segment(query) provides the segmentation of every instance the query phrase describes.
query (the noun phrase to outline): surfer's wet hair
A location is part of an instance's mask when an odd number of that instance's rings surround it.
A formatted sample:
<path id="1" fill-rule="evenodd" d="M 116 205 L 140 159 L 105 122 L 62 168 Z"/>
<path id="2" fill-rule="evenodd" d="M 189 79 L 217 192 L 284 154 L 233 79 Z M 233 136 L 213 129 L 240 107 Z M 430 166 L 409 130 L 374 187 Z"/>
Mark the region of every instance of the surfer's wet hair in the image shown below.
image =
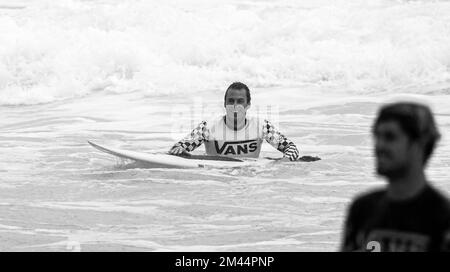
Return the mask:
<path id="1" fill-rule="evenodd" d="M 244 89 L 246 92 L 247 104 L 250 104 L 251 98 L 250 94 L 250 90 L 249 90 L 248 86 L 243 83 L 239 82 L 234 82 L 228 87 L 225 93 L 224 98 L 225 103 L 226 103 L 226 99 L 227 97 L 228 91 L 232 89 L 237 90 L 239 90 Z"/>
<path id="2" fill-rule="evenodd" d="M 390 121 L 396 121 L 402 129 L 409 137 L 413 141 L 417 141 L 419 140 L 424 142 L 424 163 L 426 163 L 434 151 L 436 143 L 440 138 L 440 134 L 437 127 L 432 113 L 429 107 L 421 104 L 409 102 L 402 102 L 385 105 L 381 108 L 373 127 L 373 134 L 380 123 Z"/>

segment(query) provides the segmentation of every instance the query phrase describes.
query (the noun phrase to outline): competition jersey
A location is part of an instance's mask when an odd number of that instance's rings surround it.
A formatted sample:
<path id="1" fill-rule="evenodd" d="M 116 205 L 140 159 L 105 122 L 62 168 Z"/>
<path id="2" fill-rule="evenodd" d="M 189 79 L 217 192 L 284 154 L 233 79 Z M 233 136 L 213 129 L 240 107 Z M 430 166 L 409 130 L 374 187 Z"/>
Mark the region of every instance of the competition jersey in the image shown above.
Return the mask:
<path id="1" fill-rule="evenodd" d="M 450 251 L 450 206 L 446 197 L 430 186 L 428 185 L 419 195 L 409 200 L 403 201 L 395 201 L 388 198 L 386 190 L 378 191 L 359 198 L 351 205 L 347 219 L 344 236 L 343 247 L 343 251 Z"/>
<path id="2" fill-rule="evenodd" d="M 288 139 L 282 134 L 267 120 L 261 120 L 255 117 L 247 118 L 244 128 L 236 131 L 227 126 L 225 116 L 223 116 L 211 122 L 206 121 L 202 121 L 191 133 L 174 145 L 173 147 L 180 146 L 187 151 L 192 151 L 199 146 L 204 143 L 207 155 L 212 155 L 234 157 L 248 157 L 255 158 L 259 157 L 263 140 L 265 140 L 278 150 L 282 152 L 291 160 L 297 160 L 299 156 L 298 150 L 293 142 Z"/>

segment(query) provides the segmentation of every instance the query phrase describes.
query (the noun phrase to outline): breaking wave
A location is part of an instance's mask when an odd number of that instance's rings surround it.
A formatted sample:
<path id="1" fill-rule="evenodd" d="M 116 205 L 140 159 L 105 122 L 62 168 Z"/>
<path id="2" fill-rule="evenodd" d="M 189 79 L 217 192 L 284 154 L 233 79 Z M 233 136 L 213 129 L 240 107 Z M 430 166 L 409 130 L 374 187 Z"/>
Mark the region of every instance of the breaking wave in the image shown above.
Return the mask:
<path id="1" fill-rule="evenodd" d="M 294 86 L 301 84 L 321 84 L 329 86 L 345 86 L 345 90 L 364 93 L 384 90 L 397 87 L 450 82 L 450 3 L 438 1 L 338 1 L 332 0 L 286 1 L 227 1 L 223 0 L 161 1 L 81 1 L 69 0 L 57 1 L 35 0 L 12 5 L 0 5 L 0 105 L 9 105 L 42 103 L 86 95 L 100 90 L 115 93 L 139 91 L 147 95 L 169 95 L 182 92 L 186 94 L 224 87 L 232 81 L 241 80 L 253 87 Z"/>

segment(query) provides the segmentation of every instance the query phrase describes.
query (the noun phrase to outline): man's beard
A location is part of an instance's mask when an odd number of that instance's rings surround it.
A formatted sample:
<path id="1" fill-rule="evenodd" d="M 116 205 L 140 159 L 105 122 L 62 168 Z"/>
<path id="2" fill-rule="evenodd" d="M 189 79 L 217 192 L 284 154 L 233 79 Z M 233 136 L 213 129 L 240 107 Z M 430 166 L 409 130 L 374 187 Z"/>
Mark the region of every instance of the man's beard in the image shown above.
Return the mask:
<path id="1" fill-rule="evenodd" d="M 405 176 L 408 171 L 408 167 L 406 164 L 402 164 L 395 167 L 390 166 L 388 167 L 384 166 L 384 167 L 377 164 L 377 172 L 379 175 L 387 177 L 388 179 L 391 178 L 396 178 Z"/>
<path id="2" fill-rule="evenodd" d="M 393 155 L 389 152 L 381 150 L 377 150 L 376 153 L 377 166 L 376 169 L 378 174 L 382 176 L 384 176 L 388 178 L 396 178 L 404 176 L 407 173 L 408 169 L 408 165 L 406 161 L 401 162 L 397 162 L 393 161 L 394 155 Z M 389 164 L 389 159 L 393 162 Z M 384 160 L 385 162 L 381 162 Z M 387 163 L 386 161 L 387 159 L 388 161 Z"/>

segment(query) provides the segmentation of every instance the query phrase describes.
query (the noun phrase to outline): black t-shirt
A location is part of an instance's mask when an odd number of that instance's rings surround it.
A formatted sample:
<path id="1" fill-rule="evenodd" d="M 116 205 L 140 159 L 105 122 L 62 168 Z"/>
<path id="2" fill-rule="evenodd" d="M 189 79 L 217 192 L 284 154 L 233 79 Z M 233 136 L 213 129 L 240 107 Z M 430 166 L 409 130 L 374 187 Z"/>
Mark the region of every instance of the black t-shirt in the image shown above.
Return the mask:
<path id="1" fill-rule="evenodd" d="M 347 251 L 450 251 L 450 204 L 447 198 L 431 186 L 427 185 L 418 195 L 410 199 L 403 201 L 395 201 L 388 198 L 386 190 L 382 190 L 373 192 L 358 198 L 354 201 L 350 207 L 345 227 L 342 250 Z"/>

